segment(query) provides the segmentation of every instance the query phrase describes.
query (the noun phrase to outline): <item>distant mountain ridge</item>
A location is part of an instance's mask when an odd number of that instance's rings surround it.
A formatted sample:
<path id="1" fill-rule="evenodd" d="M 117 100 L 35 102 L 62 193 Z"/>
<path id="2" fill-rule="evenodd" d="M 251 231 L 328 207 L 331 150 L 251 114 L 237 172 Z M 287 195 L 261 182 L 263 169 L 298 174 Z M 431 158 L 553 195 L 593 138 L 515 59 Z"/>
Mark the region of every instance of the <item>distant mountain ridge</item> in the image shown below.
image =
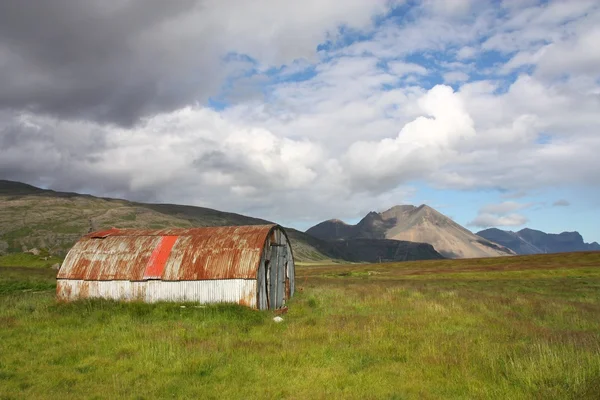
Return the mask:
<path id="1" fill-rule="evenodd" d="M 346 260 L 356 262 L 365 260 L 372 263 L 381 262 L 404 261 L 429 260 L 436 259 L 444 259 L 445 257 L 435 250 L 431 244 L 385 239 L 359 239 L 351 239 L 327 242 L 330 244 L 344 255 Z"/>
<path id="2" fill-rule="evenodd" d="M 546 233 L 542 231 L 526 228 L 516 232 L 503 230 L 495 228 L 489 228 L 476 233 L 480 236 L 509 248 L 518 254 L 533 254 L 554 253 L 580 251 L 600 251 L 600 246 L 597 242 L 585 243 L 582 236 L 577 232 L 563 232 L 559 234 Z"/>
<path id="3" fill-rule="evenodd" d="M 52 254 L 64 256 L 69 249 L 80 237 L 88 232 L 112 227 L 123 228 L 143 228 L 158 229 L 172 227 L 181 227 L 266 224 L 272 222 L 239 214 L 192 206 L 168 204 L 147 204 L 118 199 L 96 197 L 85 194 L 58 192 L 39 188 L 19 182 L 0 180 L 0 253 L 18 252 L 34 248 L 47 248 Z M 292 243 L 295 258 L 299 261 L 310 262 L 322 262 L 330 260 L 360 262 L 397 261 L 420 259 L 436 259 L 442 256 L 426 244 L 394 241 L 377 241 L 367 246 L 361 241 L 349 242 L 349 246 L 339 246 L 291 228 L 285 228 Z"/>
<path id="4" fill-rule="evenodd" d="M 425 243 L 431 244 L 442 256 L 453 258 L 467 258 L 505 256 L 515 254 L 511 250 L 486 239 L 478 236 L 427 205 L 421 205 L 417 207 L 413 205 L 400 205 L 391 208 L 381 213 L 370 212 L 360 221 L 355 225 L 347 224 L 340 220 L 336 219 L 325 221 L 314 226 L 307 230 L 308 234 L 327 241 L 363 239 L 389 239 Z"/>

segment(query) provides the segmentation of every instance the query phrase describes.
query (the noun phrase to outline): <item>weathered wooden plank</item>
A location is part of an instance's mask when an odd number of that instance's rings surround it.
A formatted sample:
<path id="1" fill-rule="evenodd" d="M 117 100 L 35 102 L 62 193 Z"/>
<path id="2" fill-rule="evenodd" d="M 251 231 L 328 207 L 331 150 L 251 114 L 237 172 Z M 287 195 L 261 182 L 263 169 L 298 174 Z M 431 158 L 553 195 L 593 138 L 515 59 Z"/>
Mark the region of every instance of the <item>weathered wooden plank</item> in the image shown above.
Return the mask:
<path id="1" fill-rule="evenodd" d="M 278 308 L 281 308 L 284 304 L 285 288 L 286 270 L 285 272 L 286 260 L 286 256 L 287 252 L 286 252 L 284 247 L 281 247 L 279 253 L 278 268 L 279 272 L 278 273 L 277 294 L 278 304 Z"/>
<path id="2" fill-rule="evenodd" d="M 279 247 L 271 246 L 271 259 L 269 265 L 269 292 L 268 296 L 270 309 L 276 309 L 277 307 L 276 297 L 277 289 L 277 276 L 278 270 L 277 266 L 278 258 Z"/>

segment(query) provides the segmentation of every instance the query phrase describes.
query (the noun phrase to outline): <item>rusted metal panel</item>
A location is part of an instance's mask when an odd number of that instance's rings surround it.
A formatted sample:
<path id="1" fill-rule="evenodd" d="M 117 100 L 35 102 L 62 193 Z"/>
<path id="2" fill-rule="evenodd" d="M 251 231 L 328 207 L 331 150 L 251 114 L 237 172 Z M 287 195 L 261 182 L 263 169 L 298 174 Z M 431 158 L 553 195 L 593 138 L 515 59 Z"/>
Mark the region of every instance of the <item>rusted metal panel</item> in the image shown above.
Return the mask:
<path id="1" fill-rule="evenodd" d="M 86 298 L 99 298 L 128 301 L 142 301 L 151 303 L 161 301 L 196 302 L 204 304 L 215 303 L 235 303 L 257 309 L 256 294 L 257 288 L 255 280 L 235 279 L 194 281 L 164 282 L 155 280 L 135 282 L 125 280 L 109 281 L 91 281 L 58 279 L 57 284 L 57 296 L 60 301 L 71 301 Z"/>
<path id="2" fill-rule="evenodd" d="M 262 245 L 257 248 L 244 248 L 220 247 L 210 244 L 206 244 L 203 237 L 190 236 L 180 238 L 172 249 L 171 256 L 165 267 L 162 280 L 190 280 L 235 278 L 248 279 L 255 279 L 262 252 Z"/>
<path id="3" fill-rule="evenodd" d="M 144 274 L 144 279 L 159 279 L 162 277 L 165 265 L 171 253 L 173 247 L 179 236 L 163 236 L 153 251 L 146 266 Z"/>
<path id="4" fill-rule="evenodd" d="M 125 238 L 109 236 L 103 239 L 83 239 L 76 243 L 68 254 L 59 271 L 57 278 L 93 280 L 142 280 L 146 266 L 154 249 L 160 240 L 160 237 L 152 236 L 138 236 Z"/>

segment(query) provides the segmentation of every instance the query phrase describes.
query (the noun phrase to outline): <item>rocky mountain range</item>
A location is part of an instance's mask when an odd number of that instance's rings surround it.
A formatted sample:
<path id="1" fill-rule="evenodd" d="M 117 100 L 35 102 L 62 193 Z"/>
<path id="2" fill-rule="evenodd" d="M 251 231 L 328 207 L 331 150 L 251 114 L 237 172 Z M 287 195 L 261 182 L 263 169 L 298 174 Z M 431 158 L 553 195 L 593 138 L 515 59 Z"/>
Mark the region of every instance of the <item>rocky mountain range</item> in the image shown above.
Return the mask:
<path id="1" fill-rule="evenodd" d="M 351 261 L 358 262 L 365 259 L 373 263 L 379 262 L 406 261 L 437 259 L 444 259 L 445 257 L 435 250 L 431 244 L 387 239 L 376 239 L 358 238 L 355 239 L 342 240 L 327 242 L 342 254 L 346 260 Z"/>
<path id="2" fill-rule="evenodd" d="M 83 235 L 93 231 L 112 227 L 123 228 L 143 228 L 158 229 L 170 227 L 181 227 L 266 224 L 271 222 L 262 219 L 200 207 L 169 204 L 148 204 L 117 199 L 95 197 L 90 195 L 60 192 L 42 189 L 19 182 L 0 180 L 0 253 L 19 252 L 34 248 L 43 248 L 55 255 L 64 256 L 71 246 Z M 327 260 L 361 262 L 398 261 L 421 259 L 435 259 L 443 257 L 428 244 L 396 241 L 375 241 L 368 243 L 361 240 L 352 240 L 344 244 L 328 242 L 291 228 L 285 228 L 292 243 L 295 258 L 299 261 L 310 262 L 322 262 Z"/>
<path id="3" fill-rule="evenodd" d="M 527 228 L 521 230 L 517 232 L 503 230 L 495 228 L 490 228 L 476 233 L 480 236 L 511 249 L 518 254 L 531 254 L 552 253 L 582 251 L 600 251 L 600 246 L 597 242 L 589 243 L 585 243 L 581 235 L 577 232 L 563 232 L 559 234 L 553 234 Z"/>
<path id="4" fill-rule="evenodd" d="M 409 205 L 399 205 L 381 213 L 371 212 L 355 225 L 351 225 L 336 219 L 325 221 L 314 226 L 305 232 L 311 235 L 330 242 L 361 239 L 388 239 L 427 243 L 432 245 L 439 253 L 448 258 L 466 258 L 503 256 L 515 254 L 512 250 L 475 234 L 434 209 L 426 205 L 417 206 Z"/>

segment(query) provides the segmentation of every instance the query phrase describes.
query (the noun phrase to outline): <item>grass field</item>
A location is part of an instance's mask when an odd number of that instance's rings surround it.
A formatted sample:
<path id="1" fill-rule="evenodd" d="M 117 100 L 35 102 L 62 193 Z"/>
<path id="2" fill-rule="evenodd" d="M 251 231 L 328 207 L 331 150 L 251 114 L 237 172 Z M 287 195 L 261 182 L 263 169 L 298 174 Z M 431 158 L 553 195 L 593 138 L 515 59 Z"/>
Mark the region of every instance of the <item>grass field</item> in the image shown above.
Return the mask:
<path id="1" fill-rule="evenodd" d="M 55 303 L 53 288 L 55 271 L 39 268 L 0 268 L 0 399 L 89 398 L 231 398 L 482 399 L 599 399 L 600 393 L 600 253 L 567 254 L 472 260 L 453 260 L 342 266 L 301 266 L 296 273 L 299 290 L 281 324 L 272 322 L 273 314 L 224 305 L 202 307 L 191 304 L 123 304 L 106 301 L 84 301 L 68 304 Z"/>
<path id="2" fill-rule="evenodd" d="M 58 263 L 58 264 L 62 263 L 62 259 L 58 257 L 48 255 L 42 256 L 26 253 L 10 253 L 12 254 L 0 255 L 0 267 L 31 267 L 46 268 L 50 267 L 54 264 Z"/>

